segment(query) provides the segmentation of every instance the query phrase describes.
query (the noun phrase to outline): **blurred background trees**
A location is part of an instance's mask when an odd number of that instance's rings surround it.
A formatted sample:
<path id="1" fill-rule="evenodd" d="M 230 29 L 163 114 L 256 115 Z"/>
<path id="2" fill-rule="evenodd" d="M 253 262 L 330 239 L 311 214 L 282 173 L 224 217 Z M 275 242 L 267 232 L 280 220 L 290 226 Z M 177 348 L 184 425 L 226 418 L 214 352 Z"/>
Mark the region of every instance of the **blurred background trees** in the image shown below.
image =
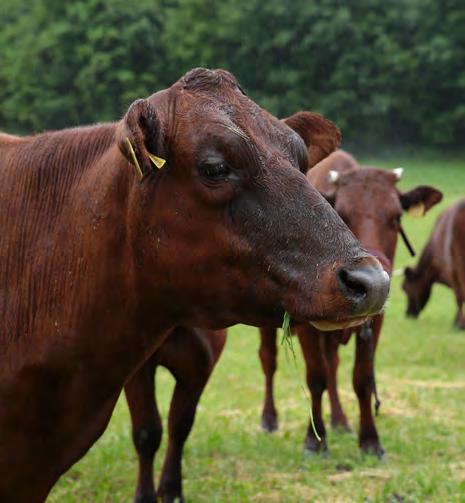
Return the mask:
<path id="1" fill-rule="evenodd" d="M 345 139 L 358 144 L 419 144 L 437 147 L 461 146 L 465 130 L 465 5 L 462 0 L 318 0 L 80 0 L 69 2 L 58 0 L 3 0 L 0 9 L 0 129 L 12 132 L 31 132 L 93 122 L 118 119 L 132 100 L 168 86 L 189 69 L 196 66 L 223 67 L 233 72 L 251 97 L 278 116 L 285 116 L 299 109 L 312 109 L 327 115 L 342 128 Z"/>

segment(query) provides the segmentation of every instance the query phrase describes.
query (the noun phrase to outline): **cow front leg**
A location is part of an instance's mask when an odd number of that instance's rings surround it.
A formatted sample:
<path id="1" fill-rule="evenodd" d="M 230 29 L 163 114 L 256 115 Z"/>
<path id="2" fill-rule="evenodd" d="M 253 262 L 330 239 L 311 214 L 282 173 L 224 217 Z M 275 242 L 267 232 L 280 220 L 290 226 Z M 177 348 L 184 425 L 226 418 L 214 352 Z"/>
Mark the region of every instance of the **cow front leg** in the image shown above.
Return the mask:
<path id="1" fill-rule="evenodd" d="M 326 431 L 322 416 L 322 395 L 326 387 L 326 373 L 323 349 L 320 337 L 324 336 L 315 328 L 309 326 L 307 327 L 298 327 L 297 333 L 304 358 L 306 366 L 306 374 L 307 386 L 310 391 L 312 403 L 313 425 L 310 419 L 305 440 L 305 451 L 310 454 L 319 453 L 326 454 L 328 450 L 326 439 Z M 315 429 L 318 436 L 315 433 Z"/>
<path id="2" fill-rule="evenodd" d="M 170 342 L 173 346 L 169 356 L 163 363 L 170 371 L 176 379 L 176 384 L 170 406 L 168 422 L 168 444 L 157 493 L 163 503 L 184 502 L 182 483 L 182 457 L 184 445 L 190 433 L 194 422 L 197 406 L 204 388 L 222 351 L 225 341 L 226 331 L 202 331 L 185 328 L 177 328 Z M 180 359 L 181 350 L 183 355 Z"/>
<path id="3" fill-rule="evenodd" d="M 125 386 L 125 393 L 130 412 L 132 424 L 132 436 L 138 459 L 138 476 L 134 502 L 139 503 L 152 503 L 156 502 L 156 496 L 153 478 L 153 469 L 154 457 L 160 445 L 162 434 L 162 424 L 156 403 L 154 377 L 156 365 L 151 358 L 131 379 Z"/>
<path id="4" fill-rule="evenodd" d="M 273 388 L 273 381 L 277 366 L 277 349 L 276 340 L 277 334 L 274 328 L 262 328 L 260 330 L 260 340 L 259 355 L 261 364 L 265 377 L 265 398 L 263 407 L 261 423 L 262 427 L 265 431 L 272 432 L 278 429 L 278 422 L 277 411 L 275 406 Z"/>
<path id="5" fill-rule="evenodd" d="M 360 419 L 359 446 L 363 452 L 376 455 L 380 459 L 384 459 L 384 450 L 381 444 L 375 424 L 372 409 L 372 396 L 374 389 L 374 355 L 379 331 L 374 323 L 372 338 L 362 338 L 358 332 L 356 338 L 356 349 L 355 362 L 353 376 L 353 387 L 358 399 L 360 411 Z"/>
<path id="6" fill-rule="evenodd" d="M 336 429 L 341 429 L 348 432 L 352 431 L 341 404 L 338 392 L 337 381 L 337 375 L 339 363 L 339 358 L 338 351 L 340 343 L 339 342 L 339 333 L 337 332 L 324 334 L 324 344 L 327 367 L 326 366 L 327 371 L 326 376 L 328 393 L 330 402 L 331 418 L 331 426 Z"/>
<path id="7" fill-rule="evenodd" d="M 163 503 L 184 502 L 182 486 L 182 457 L 184 444 L 193 426 L 196 410 L 203 386 L 199 384 L 196 386 L 186 386 L 177 382 L 171 403 L 168 423 L 169 437 L 167 450 L 157 493 Z"/>

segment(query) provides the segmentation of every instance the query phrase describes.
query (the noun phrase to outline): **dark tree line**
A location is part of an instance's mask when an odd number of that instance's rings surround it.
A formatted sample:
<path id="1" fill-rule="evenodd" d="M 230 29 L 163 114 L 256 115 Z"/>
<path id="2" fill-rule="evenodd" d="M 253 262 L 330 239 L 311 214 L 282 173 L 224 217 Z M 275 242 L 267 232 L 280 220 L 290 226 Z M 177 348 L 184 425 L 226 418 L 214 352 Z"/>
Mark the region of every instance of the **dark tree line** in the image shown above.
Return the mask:
<path id="1" fill-rule="evenodd" d="M 169 85 L 187 70 L 196 66 L 221 67 L 231 70 L 252 97 L 279 117 L 300 109 L 318 110 L 338 123 L 347 138 L 353 141 L 387 143 L 418 143 L 438 146 L 461 145 L 465 132 L 465 3 L 461 0 L 140 0 L 70 0 L 2 0 L 0 8 L 0 129 L 12 132 L 30 132 L 92 122 L 118 119 L 131 101 Z"/>

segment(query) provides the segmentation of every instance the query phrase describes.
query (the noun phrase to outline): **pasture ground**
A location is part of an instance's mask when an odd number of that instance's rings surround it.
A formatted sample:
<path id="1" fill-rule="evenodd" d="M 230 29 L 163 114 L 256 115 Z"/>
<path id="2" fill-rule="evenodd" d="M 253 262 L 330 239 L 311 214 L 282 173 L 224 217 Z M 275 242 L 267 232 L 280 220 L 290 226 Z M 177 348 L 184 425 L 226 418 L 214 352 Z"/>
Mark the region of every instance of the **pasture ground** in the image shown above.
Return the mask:
<path id="1" fill-rule="evenodd" d="M 385 464 L 359 453 L 356 436 L 329 430 L 329 458 L 303 458 L 303 442 L 308 420 L 309 403 L 302 389 L 304 382 L 303 364 L 296 340 L 297 368 L 281 347 L 276 384 L 276 392 L 281 429 L 274 435 L 264 434 L 259 427 L 263 390 L 263 379 L 257 354 L 258 337 L 256 328 L 238 326 L 231 329 L 226 348 L 200 403 L 194 428 L 184 451 L 184 491 L 189 502 L 361 502 L 465 502 L 465 333 L 452 328 L 456 302 L 450 290 L 435 285 L 430 302 L 418 321 L 404 318 L 406 299 L 401 289 L 401 278 L 395 278 L 377 356 L 377 376 L 382 405 L 377 424 L 387 455 Z M 63 476 L 49 498 L 49 502 L 131 502 L 135 484 L 136 466 L 127 407 L 121 398 L 106 432 L 85 458 Z M 416 249 L 420 251 L 439 212 L 465 194 L 465 161 L 444 161 L 439 157 L 426 160 L 413 157 L 409 160 L 383 162 L 370 159 L 365 162 L 391 168 L 402 164 L 406 169 L 401 187 L 406 189 L 418 184 L 431 184 L 443 190 L 445 197 L 442 203 L 422 219 L 403 218 L 404 226 Z M 341 351 L 340 386 L 342 399 L 353 428 L 357 430 L 358 408 L 351 386 L 353 346 L 353 341 Z M 165 421 L 174 379 L 162 368 L 156 377 L 160 408 Z M 399 241 L 396 268 L 411 264 L 403 243 Z M 159 474 L 166 444 L 165 438 L 155 464 Z"/>

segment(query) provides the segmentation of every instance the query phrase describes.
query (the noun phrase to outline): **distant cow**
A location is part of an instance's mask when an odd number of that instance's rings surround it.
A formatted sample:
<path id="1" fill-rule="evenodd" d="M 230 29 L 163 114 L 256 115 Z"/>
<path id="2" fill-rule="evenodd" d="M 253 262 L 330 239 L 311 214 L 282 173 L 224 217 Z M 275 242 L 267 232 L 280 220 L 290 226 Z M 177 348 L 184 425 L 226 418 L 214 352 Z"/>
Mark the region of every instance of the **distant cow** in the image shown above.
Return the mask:
<path id="1" fill-rule="evenodd" d="M 318 163 L 339 144 L 340 134 L 334 125 L 317 114 L 302 111 L 284 122 L 273 117 L 247 97 L 229 72 L 194 69 L 167 89 L 132 104 L 121 122 L 40 134 L 11 141 L 0 140 L 0 501 L 43 502 L 58 477 L 83 455 L 104 431 L 124 384 L 158 348 L 173 327 L 181 325 L 216 329 L 240 322 L 279 325 L 286 310 L 297 320 L 340 327 L 356 324 L 383 307 L 389 286 L 379 262 L 363 250 L 345 225 L 304 176 L 309 158 Z"/>
<path id="2" fill-rule="evenodd" d="M 420 186 L 403 194 L 395 187 L 402 174 L 401 168 L 390 171 L 370 167 L 360 168 L 353 158 L 343 151 L 336 151 L 308 172 L 308 178 L 319 190 L 322 186 L 326 196 L 365 248 L 378 257 L 387 272 L 391 272 L 402 213 L 421 204 L 425 212 L 441 200 L 442 194 L 432 187 Z M 327 451 L 326 432 L 322 417 L 321 402 L 323 392 L 327 388 L 330 397 L 332 425 L 350 428 L 338 397 L 337 386 L 338 348 L 341 343 L 347 343 L 352 333 L 356 333 L 356 355 L 353 378 L 353 383 L 360 407 L 360 420 L 359 443 L 362 450 L 382 456 L 383 450 L 376 429 L 371 409 L 371 399 L 374 387 L 373 358 L 382 325 L 384 313 L 373 317 L 369 323 L 355 329 L 338 330 L 324 333 L 311 325 L 297 325 L 295 329 L 305 359 L 307 383 L 312 397 L 312 409 L 316 428 L 321 440 L 316 437 L 311 423 L 308 428 L 304 447 L 311 452 Z M 277 415 L 273 394 L 273 377 L 276 370 L 276 329 L 263 327 L 260 331 L 261 339 L 259 354 L 265 375 L 265 399 L 262 416 L 262 426 L 270 432 L 277 428 Z"/>
<path id="3" fill-rule="evenodd" d="M 465 300 L 465 199 L 461 199 L 453 205 L 442 212 L 436 222 L 428 242 L 423 250 L 417 266 L 413 268 L 407 267 L 405 271 L 405 278 L 402 286 L 408 297 L 407 315 L 417 317 L 428 301 L 434 283 L 441 283 L 453 289 L 456 298 L 458 309 L 455 321 L 456 326 L 461 329 L 465 329 L 465 319 L 463 307 Z"/>

